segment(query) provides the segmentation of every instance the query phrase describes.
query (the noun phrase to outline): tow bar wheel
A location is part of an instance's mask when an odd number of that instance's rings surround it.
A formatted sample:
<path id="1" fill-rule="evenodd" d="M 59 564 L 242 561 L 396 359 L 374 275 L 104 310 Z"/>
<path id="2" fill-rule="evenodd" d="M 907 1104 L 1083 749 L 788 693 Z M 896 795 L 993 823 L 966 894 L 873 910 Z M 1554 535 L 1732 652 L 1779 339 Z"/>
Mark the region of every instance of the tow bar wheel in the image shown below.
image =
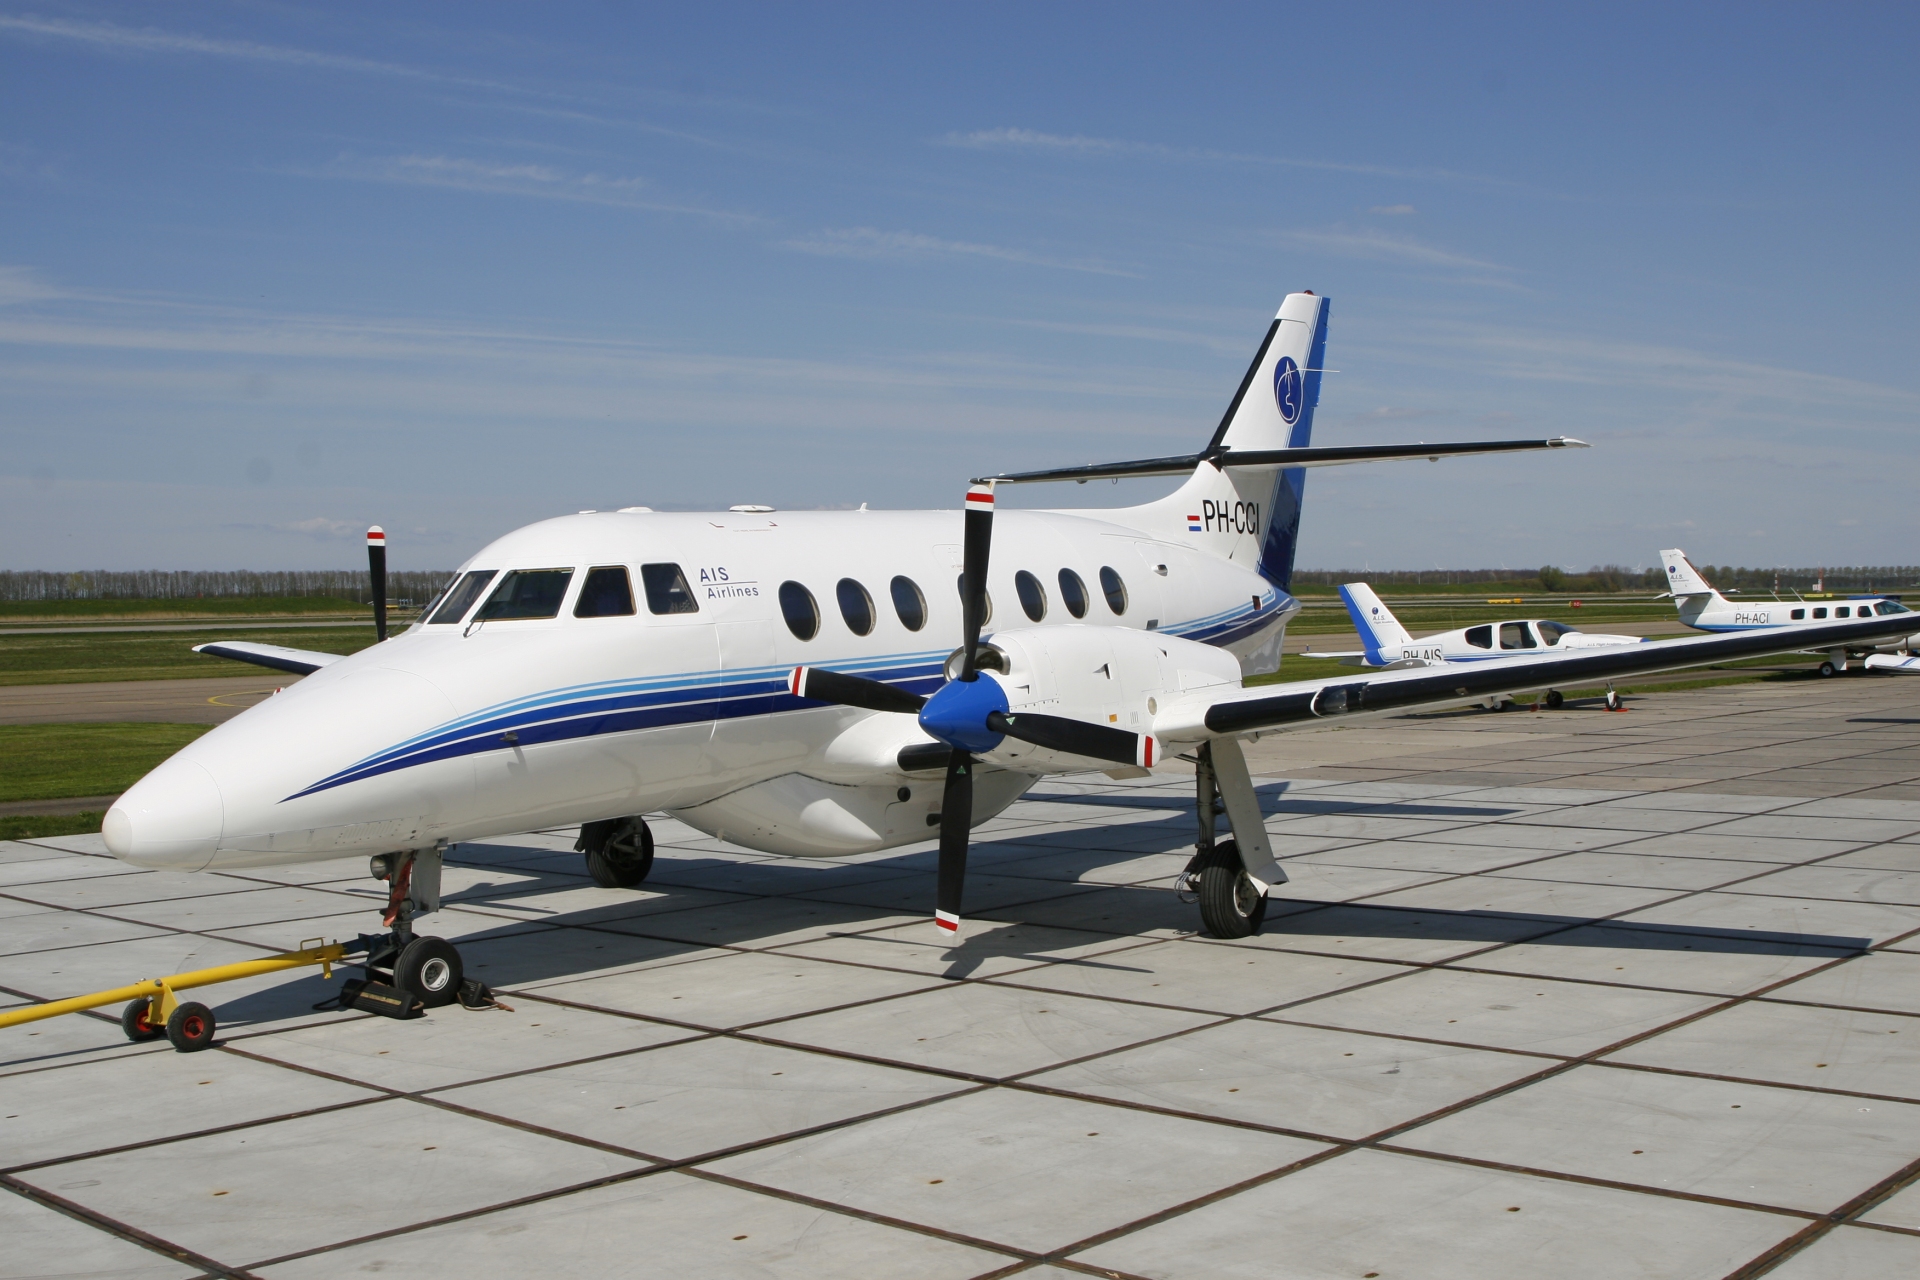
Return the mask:
<path id="1" fill-rule="evenodd" d="M 150 1021 L 151 1001 L 141 997 L 129 1003 L 123 1010 L 121 1017 L 121 1025 L 128 1039 L 135 1042 L 154 1041 L 166 1035 L 165 1027 L 155 1025 Z"/>
<path id="2" fill-rule="evenodd" d="M 181 1052 L 193 1052 L 207 1048 L 213 1041 L 216 1029 L 216 1020 L 210 1008 L 198 1002 L 185 1002 L 178 1005 L 168 1019 L 164 1033 L 175 1049 Z"/>

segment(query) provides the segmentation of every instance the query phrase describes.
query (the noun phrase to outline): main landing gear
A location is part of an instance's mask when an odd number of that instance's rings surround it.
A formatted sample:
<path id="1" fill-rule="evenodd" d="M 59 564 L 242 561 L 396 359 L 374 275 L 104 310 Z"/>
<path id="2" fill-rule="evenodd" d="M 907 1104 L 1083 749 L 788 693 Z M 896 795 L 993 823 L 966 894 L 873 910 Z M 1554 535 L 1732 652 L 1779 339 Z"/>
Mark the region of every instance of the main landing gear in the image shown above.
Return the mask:
<path id="1" fill-rule="evenodd" d="M 1286 876 L 1273 859 L 1249 773 L 1237 739 L 1224 739 L 1200 747 L 1196 755 L 1196 804 L 1198 824 L 1195 853 L 1177 881 L 1182 891 L 1197 898 L 1205 933 L 1216 938 L 1243 938 L 1257 933 L 1265 917 L 1269 885 L 1286 881 Z M 1236 837 L 1216 842 L 1217 819 L 1225 813 Z M 1243 842 L 1252 848 L 1252 858 L 1242 851 Z M 1258 876 L 1248 869 L 1251 865 L 1260 871 Z"/>
<path id="2" fill-rule="evenodd" d="M 641 817 L 632 816 L 584 823 L 574 848 L 585 853 L 588 873 L 597 885 L 606 888 L 632 888 L 644 881 L 649 873 L 654 859 L 654 841 L 649 828 Z"/>

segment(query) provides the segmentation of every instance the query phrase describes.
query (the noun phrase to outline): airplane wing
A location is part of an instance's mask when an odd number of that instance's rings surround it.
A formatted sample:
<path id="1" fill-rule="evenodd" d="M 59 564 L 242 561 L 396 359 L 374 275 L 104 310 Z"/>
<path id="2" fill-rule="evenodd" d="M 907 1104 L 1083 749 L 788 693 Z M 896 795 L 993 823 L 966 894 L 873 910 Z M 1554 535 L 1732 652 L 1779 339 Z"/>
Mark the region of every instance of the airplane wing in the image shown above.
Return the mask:
<path id="1" fill-rule="evenodd" d="M 231 659 L 277 670 L 303 675 L 309 674 L 340 659 L 345 655 L 296 649 L 280 646 L 238 641 L 218 641 L 192 647 L 194 652 Z"/>
<path id="2" fill-rule="evenodd" d="M 1200 691 L 1169 701 L 1155 718 L 1153 735 L 1170 744 L 1301 728 L 1333 716 L 1371 717 L 1480 701 L 1490 697 L 1585 682 L 1605 681 L 1726 661 L 1857 646 L 1913 631 L 1913 615 L 1904 614 L 1816 627 L 1774 629 L 1661 641 L 1609 649 L 1486 661 L 1464 668 L 1383 670 L 1361 679 L 1336 678 L 1254 687 L 1211 697 Z"/>

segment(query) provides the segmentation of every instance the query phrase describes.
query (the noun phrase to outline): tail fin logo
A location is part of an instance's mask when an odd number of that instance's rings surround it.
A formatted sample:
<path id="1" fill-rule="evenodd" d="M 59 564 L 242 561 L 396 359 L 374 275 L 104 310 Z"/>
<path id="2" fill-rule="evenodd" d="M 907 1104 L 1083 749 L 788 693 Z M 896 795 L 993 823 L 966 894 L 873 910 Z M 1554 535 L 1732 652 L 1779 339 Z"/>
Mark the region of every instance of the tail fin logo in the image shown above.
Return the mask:
<path id="1" fill-rule="evenodd" d="M 1303 378 L 1300 370 L 1292 357 L 1282 356 L 1276 365 L 1274 375 L 1274 392 L 1277 406 L 1284 422 L 1291 427 L 1299 420 L 1304 405 Z"/>

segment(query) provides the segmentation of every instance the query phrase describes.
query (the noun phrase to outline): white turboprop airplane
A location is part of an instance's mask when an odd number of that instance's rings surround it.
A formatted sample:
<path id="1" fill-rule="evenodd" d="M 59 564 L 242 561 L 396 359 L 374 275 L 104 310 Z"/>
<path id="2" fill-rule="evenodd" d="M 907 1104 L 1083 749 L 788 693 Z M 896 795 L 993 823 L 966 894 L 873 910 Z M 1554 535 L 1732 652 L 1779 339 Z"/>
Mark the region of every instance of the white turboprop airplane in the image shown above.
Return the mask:
<path id="1" fill-rule="evenodd" d="M 1338 590 L 1363 645 L 1361 652 L 1316 652 L 1310 656 L 1340 659 L 1343 665 L 1390 669 L 1451 664 L 1476 664 L 1542 651 L 1567 652 L 1609 648 L 1643 643 L 1642 637 L 1582 632 L 1559 622 L 1542 619 L 1524 619 L 1485 623 L 1414 639 L 1367 583 L 1347 583 Z M 1564 700 L 1558 690 L 1548 689 L 1545 694 L 1548 707 L 1558 708 Z M 1504 709 L 1512 700 L 1504 698 L 1490 702 L 1490 706 Z"/>
<path id="2" fill-rule="evenodd" d="M 1523 655 L 1470 669 L 1408 670 L 1244 688 L 1243 677 L 1276 669 L 1284 626 L 1299 608 L 1288 593 L 1306 466 L 1575 446 L 1570 439 L 1403 446 L 1311 447 L 1327 328 L 1327 300 L 1301 292 L 1287 297 L 1210 443 L 1196 454 L 992 478 L 999 482 L 1186 475 L 1172 496 L 1137 507 L 1096 511 L 993 510 L 993 484 L 977 483 L 958 512 L 587 512 L 532 524 L 483 547 L 416 624 L 347 658 L 236 642 L 204 649 L 310 675 L 183 748 L 117 800 L 102 824 L 110 852 L 138 866 L 219 870 L 367 855 L 389 893 L 381 932 L 357 940 L 368 974 L 436 1006 L 462 993 L 461 959 L 451 943 L 414 933 L 413 919 L 438 907 L 442 852 L 459 841 L 579 822 L 590 874 L 603 886 L 635 886 L 649 873 L 653 842 L 642 815 L 663 810 L 714 836 L 776 854 L 833 857 L 939 838 L 936 923 L 957 930 L 970 827 L 1002 811 L 1044 774 L 1094 768 L 1133 774 L 1178 753 L 1196 765 L 1198 833 L 1187 875 L 1210 933 L 1243 937 L 1260 925 L 1268 887 L 1286 880 L 1271 851 L 1240 740 L 1298 726 L 1472 702 L 1557 680 L 1594 680 L 1776 651 L 1768 635 L 1700 638 L 1612 651 Z M 1826 627 L 1834 637 L 1880 637 L 1890 619 Z M 129 1035 L 148 1036 L 144 999 L 129 1010 Z M 371 547 L 377 600 L 384 598 L 384 545 Z M 1215 841 L 1216 803 L 1223 803 L 1234 839 Z"/>
<path id="3" fill-rule="evenodd" d="M 1852 596 L 1843 601 L 1805 599 L 1733 602 L 1709 584 L 1679 548 L 1660 552 L 1669 586 L 1684 626 L 1716 633 L 1780 627 L 1819 627 L 1840 619 L 1894 616 L 1911 612 L 1900 602 L 1881 595 Z M 1847 670 L 1849 658 L 1878 652 L 1909 651 L 1918 637 L 1908 636 L 1891 643 L 1830 647 L 1819 671 L 1828 676 Z M 1867 663 L 1872 667 L 1885 668 L 1887 664 Z"/>

